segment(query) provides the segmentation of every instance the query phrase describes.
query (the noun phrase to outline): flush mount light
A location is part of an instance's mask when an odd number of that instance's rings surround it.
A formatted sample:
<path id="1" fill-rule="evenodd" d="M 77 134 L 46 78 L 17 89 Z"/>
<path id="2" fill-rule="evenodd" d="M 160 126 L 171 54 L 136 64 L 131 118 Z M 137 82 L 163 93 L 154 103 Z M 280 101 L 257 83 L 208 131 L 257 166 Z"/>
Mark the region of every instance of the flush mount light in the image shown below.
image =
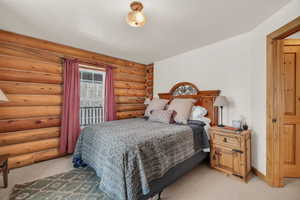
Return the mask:
<path id="1" fill-rule="evenodd" d="M 131 26 L 136 27 L 142 27 L 146 22 L 146 18 L 142 11 L 143 10 L 143 6 L 141 2 L 135 1 L 130 4 L 130 7 L 132 11 L 128 13 L 128 15 L 126 19 L 127 23 Z"/>

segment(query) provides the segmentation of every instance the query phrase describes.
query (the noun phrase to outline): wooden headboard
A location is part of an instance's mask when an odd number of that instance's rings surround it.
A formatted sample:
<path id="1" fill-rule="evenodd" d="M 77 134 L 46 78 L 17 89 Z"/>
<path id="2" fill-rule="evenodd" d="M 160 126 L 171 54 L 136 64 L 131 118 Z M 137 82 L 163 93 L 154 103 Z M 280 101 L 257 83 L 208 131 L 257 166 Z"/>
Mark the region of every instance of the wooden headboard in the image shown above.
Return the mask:
<path id="1" fill-rule="evenodd" d="M 168 93 L 160 93 L 158 94 L 161 99 L 166 99 L 171 100 L 175 98 L 187 98 L 196 99 L 196 101 L 195 105 L 198 105 L 203 107 L 207 109 L 208 113 L 206 116 L 207 117 L 212 120 L 211 121 L 211 125 L 217 125 L 218 123 L 218 108 L 213 106 L 214 102 L 216 98 L 220 94 L 220 90 L 214 90 L 200 91 L 194 84 L 187 82 L 180 82 L 173 86 Z"/>

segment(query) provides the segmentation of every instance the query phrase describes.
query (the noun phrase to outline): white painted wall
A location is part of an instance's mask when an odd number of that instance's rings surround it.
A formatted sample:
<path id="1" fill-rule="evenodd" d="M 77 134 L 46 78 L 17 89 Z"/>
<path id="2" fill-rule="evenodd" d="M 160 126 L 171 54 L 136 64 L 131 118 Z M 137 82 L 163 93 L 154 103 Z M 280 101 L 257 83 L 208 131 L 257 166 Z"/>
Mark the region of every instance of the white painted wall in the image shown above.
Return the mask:
<path id="1" fill-rule="evenodd" d="M 250 126 L 253 130 L 253 139 L 252 143 L 253 151 L 253 166 L 266 175 L 266 35 L 299 16 L 300 12 L 300 0 L 294 0 L 281 9 L 268 19 L 262 23 L 253 30 L 247 33 L 207 46 L 172 57 L 155 63 L 154 74 L 154 93 L 167 92 L 176 82 L 187 81 L 194 83 L 198 86 L 200 90 L 221 89 L 223 95 L 227 96 L 230 100 L 231 104 L 225 111 L 225 124 L 231 125 L 232 119 L 239 119 L 241 115 L 245 116 Z"/>
<path id="2" fill-rule="evenodd" d="M 251 68 L 251 101 L 252 121 L 251 123 L 254 131 L 253 140 L 253 164 L 257 169 L 266 174 L 266 35 L 274 31 L 287 23 L 291 21 L 300 15 L 300 0 L 293 0 L 287 5 L 281 9 L 275 14 L 255 28 L 250 34 L 253 39 L 252 43 L 253 47 L 252 52 L 252 62 L 253 66 Z"/>
<path id="3" fill-rule="evenodd" d="M 228 97 L 230 101 L 230 105 L 229 108 L 225 108 L 224 113 L 225 124 L 231 124 L 231 119 L 239 119 L 240 115 L 244 115 L 250 120 L 250 100 L 249 96 L 250 84 L 249 75 L 251 66 L 249 62 L 251 45 L 249 34 L 245 34 L 234 38 L 195 50 L 155 63 L 154 78 L 154 93 L 167 92 L 175 83 L 183 81 L 188 81 L 197 85 L 200 90 L 211 90 L 218 89 L 222 90 L 222 94 Z M 240 49 L 237 51 L 231 51 L 231 49 Z M 242 47 L 240 43 L 246 43 Z"/>

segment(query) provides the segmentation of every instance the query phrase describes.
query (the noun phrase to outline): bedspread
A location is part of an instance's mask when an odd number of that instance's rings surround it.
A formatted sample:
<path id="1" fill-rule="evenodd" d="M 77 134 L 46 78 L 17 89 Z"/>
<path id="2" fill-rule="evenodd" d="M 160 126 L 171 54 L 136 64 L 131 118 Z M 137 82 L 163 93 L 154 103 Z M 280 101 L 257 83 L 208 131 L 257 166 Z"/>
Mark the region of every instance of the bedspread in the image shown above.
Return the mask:
<path id="1" fill-rule="evenodd" d="M 83 129 L 77 143 L 73 158 L 76 162 L 79 160 L 93 168 L 101 179 L 100 189 L 114 200 L 137 200 L 141 194 L 147 194 L 150 190 L 148 183 L 163 176 L 169 169 L 192 156 L 200 147 L 199 143 L 195 143 L 192 128 L 186 125 L 180 125 L 166 124 L 155 122 L 151 122 L 141 118 L 131 119 L 108 122 L 93 126 Z"/>

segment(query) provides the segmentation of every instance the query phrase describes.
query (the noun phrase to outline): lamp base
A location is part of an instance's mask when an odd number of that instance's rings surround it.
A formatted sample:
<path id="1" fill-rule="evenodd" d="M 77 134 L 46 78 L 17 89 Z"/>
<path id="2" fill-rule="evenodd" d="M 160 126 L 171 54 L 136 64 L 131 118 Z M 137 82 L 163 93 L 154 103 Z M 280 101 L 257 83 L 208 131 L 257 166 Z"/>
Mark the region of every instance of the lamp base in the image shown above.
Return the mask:
<path id="1" fill-rule="evenodd" d="M 222 124 L 216 126 L 220 127 L 226 127 Z"/>

